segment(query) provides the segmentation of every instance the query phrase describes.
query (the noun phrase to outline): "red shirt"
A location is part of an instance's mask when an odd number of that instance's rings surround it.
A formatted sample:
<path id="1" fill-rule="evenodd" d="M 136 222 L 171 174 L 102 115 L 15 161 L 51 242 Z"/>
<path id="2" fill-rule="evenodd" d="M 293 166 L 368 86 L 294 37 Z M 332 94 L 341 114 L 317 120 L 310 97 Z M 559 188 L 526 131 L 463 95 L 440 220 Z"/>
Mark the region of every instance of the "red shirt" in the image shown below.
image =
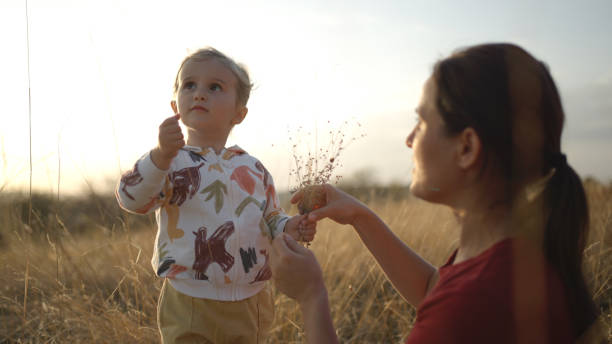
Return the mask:
<path id="1" fill-rule="evenodd" d="M 540 253 L 533 254 L 535 250 L 526 250 L 517 239 L 506 239 L 494 245 L 478 256 L 453 265 L 457 250 L 452 254 L 447 263 L 439 269 L 439 281 L 418 308 L 416 321 L 406 341 L 407 344 L 438 343 L 572 343 L 574 339 L 564 288 L 557 274 Z"/>

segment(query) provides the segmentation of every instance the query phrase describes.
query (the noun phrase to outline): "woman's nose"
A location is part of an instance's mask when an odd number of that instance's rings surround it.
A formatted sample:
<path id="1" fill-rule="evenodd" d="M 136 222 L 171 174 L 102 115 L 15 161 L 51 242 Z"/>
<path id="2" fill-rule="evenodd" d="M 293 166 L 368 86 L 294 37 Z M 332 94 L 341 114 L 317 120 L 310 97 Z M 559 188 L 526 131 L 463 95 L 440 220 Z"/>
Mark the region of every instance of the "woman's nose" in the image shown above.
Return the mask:
<path id="1" fill-rule="evenodd" d="M 414 132 L 415 131 L 411 132 L 409 136 L 406 139 L 406 144 L 409 148 L 413 148 L 412 147 L 414 136 Z"/>

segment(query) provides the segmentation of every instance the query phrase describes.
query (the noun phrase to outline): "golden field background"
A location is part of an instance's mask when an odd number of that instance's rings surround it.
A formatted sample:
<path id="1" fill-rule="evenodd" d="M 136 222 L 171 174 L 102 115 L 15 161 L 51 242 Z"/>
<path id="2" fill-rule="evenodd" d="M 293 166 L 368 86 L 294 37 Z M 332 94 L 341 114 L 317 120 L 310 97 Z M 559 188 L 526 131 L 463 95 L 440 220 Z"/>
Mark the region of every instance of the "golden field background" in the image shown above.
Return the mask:
<path id="1" fill-rule="evenodd" d="M 77 198 L 37 195 L 31 198 L 14 194 L 0 193 L 0 337 L 0 343 L 158 343 L 159 339 L 156 324 L 156 305 L 161 282 L 154 274 L 150 265 L 155 229 L 153 216 L 131 216 L 118 208 L 112 194 L 102 195 L 91 192 Z M 321 264 L 328 288 L 333 320 L 339 336 L 344 343 L 398 343 L 409 333 L 416 312 L 394 290 L 352 229 L 323 220 L 318 226 L 318 234 L 311 246 Z M 447 209 L 413 199 L 399 188 L 349 189 L 373 208 L 406 243 L 435 265 L 442 264 L 456 245 L 457 231 L 453 217 Z M 585 271 L 595 299 L 601 310 L 607 339 L 612 340 L 612 184 L 603 185 L 593 180 L 585 180 L 591 211 L 591 233 L 585 255 Z M 276 292 L 276 315 L 270 343 L 304 343 L 299 311 L 295 302 Z M 296 213 L 295 208 L 286 207 L 290 213 Z"/>

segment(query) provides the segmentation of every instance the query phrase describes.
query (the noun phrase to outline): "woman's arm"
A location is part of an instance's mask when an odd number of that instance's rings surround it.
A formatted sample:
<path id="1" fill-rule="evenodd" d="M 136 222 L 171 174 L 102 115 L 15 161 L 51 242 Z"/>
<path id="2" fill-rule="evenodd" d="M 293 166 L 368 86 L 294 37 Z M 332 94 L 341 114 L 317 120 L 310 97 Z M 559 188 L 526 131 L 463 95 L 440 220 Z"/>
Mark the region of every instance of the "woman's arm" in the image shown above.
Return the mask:
<path id="1" fill-rule="evenodd" d="M 377 215 L 365 205 L 353 197 L 329 185 L 325 185 L 323 189 L 326 195 L 326 205 L 311 212 L 307 219 L 311 221 L 317 221 L 327 217 L 339 223 L 353 225 L 363 242 L 379 264 L 398 292 L 412 305 L 418 306 L 437 280 L 437 269 L 422 258 L 401 241 Z M 298 193 L 292 198 L 292 202 L 298 202 L 302 196 Z"/>
<path id="2" fill-rule="evenodd" d="M 364 215 L 356 217 L 353 225 L 363 242 L 374 257 L 398 292 L 412 305 L 418 306 L 425 297 L 433 284 L 429 282 L 437 279 L 437 269 L 430 264 L 417 254 L 395 235 L 383 221 L 368 208 Z"/>
<path id="3" fill-rule="evenodd" d="M 304 323 L 304 330 L 306 335 L 307 343 L 312 343 L 331 344 L 338 343 L 338 341 L 331 317 L 328 299 L 327 290 L 323 289 L 321 293 L 310 299 L 299 303 Z"/>
<path id="4" fill-rule="evenodd" d="M 333 344 L 338 342 L 331 318 L 327 292 L 324 283 L 321 269 L 313 253 L 300 245 L 286 233 L 282 233 L 273 240 L 270 258 L 270 264 L 275 284 L 280 291 L 297 301 L 300 306 L 304 323 L 304 330 L 306 334 L 307 343 Z"/>

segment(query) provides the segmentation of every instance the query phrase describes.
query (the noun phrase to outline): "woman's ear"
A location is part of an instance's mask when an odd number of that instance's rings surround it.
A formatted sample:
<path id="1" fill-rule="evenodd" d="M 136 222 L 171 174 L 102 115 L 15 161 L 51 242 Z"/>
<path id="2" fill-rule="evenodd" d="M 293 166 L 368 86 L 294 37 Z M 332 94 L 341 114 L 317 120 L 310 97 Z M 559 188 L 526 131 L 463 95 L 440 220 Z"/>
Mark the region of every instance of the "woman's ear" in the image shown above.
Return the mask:
<path id="1" fill-rule="evenodd" d="M 242 122 L 246 116 L 248 109 L 245 105 L 238 110 L 238 111 L 236 115 L 231 121 L 232 125 L 236 125 Z"/>
<path id="2" fill-rule="evenodd" d="M 458 141 L 459 139 L 457 152 L 458 158 L 458 163 L 459 167 L 463 169 L 467 169 L 472 167 L 477 164 L 481 154 L 482 150 L 482 146 L 481 141 L 478 135 L 474 129 L 470 127 L 468 127 L 459 134 Z"/>
<path id="3" fill-rule="evenodd" d="M 177 113 L 178 115 L 178 112 L 177 105 L 175 100 L 172 100 L 170 104 L 176 116 Z"/>

